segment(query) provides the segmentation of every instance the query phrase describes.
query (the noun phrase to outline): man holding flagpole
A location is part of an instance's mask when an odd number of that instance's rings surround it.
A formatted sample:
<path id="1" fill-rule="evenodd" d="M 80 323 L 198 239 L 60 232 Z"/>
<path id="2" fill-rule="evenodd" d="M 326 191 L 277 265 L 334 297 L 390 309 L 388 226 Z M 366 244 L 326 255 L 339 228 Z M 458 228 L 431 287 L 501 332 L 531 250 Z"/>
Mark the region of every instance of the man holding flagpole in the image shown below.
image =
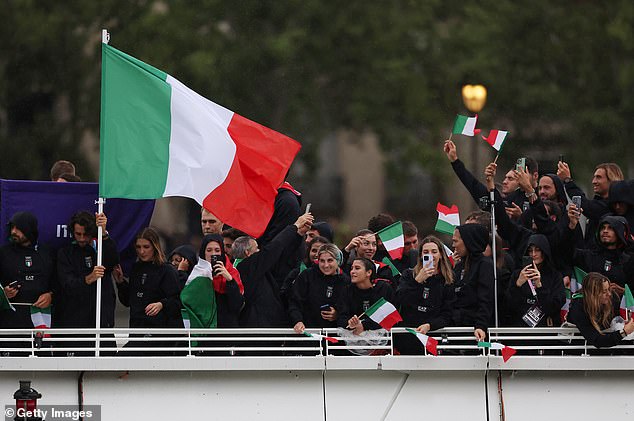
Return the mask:
<path id="1" fill-rule="evenodd" d="M 46 248 L 38 247 L 38 222 L 35 216 L 28 212 L 16 212 L 9 221 L 10 243 L 0 248 L 0 284 L 4 286 L 4 293 L 16 310 L 8 309 L 0 311 L 0 328 L 33 328 L 32 309 L 48 310 L 51 306 L 53 295 L 51 291 L 54 267 L 52 259 Z M 26 342 L 14 343 L 4 343 L 9 347 L 25 347 Z"/>

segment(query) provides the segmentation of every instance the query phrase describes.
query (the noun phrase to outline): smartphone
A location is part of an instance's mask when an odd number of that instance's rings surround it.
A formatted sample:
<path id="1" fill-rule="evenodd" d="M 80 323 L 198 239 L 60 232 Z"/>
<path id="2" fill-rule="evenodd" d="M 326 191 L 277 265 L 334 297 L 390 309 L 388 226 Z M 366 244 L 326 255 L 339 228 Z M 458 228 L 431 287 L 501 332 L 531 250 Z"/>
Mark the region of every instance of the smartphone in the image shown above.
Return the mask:
<path id="1" fill-rule="evenodd" d="M 212 255 L 211 258 L 211 263 L 210 261 L 212 268 L 214 276 L 215 275 L 217 274 L 218 270 L 214 268 L 216 264 L 220 262 L 221 260 L 221 256 L 219 255 Z"/>
<path id="2" fill-rule="evenodd" d="M 312 205 L 312 203 L 308 203 L 306 207 L 305 213 L 309 213 Z"/>
<path id="3" fill-rule="evenodd" d="M 529 256 L 523 256 L 522 261 L 522 268 L 525 268 L 526 266 L 533 265 L 533 259 Z"/>
<path id="4" fill-rule="evenodd" d="M 320 306 L 320 311 L 330 311 L 331 307 L 329 304 L 325 304 Z"/>
<path id="5" fill-rule="evenodd" d="M 582 200 L 581 196 L 572 196 L 572 199 L 571 197 L 572 202 L 576 207 L 578 212 L 582 211 L 581 210 L 581 200 Z"/>
<path id="6" fill-rule="evenodd" d="M 518 158 L 516 164 L 516 170 L 522 172 L 524 172 L 526 167 L 526 158 L 522 157 L 523 158 Z"/>
<path id="7" fill-rule="evenodd" d="M 423 267 L 425 268 L 429 268 L 433 269 L 434 267 L 434 260 L 432 255 L 430 254 L 423 254 L 422 259 Z"/>
<path id="8" fill-rule="evenodd" d="M 20 288 L 22 286 L 22 282 L 20 281 L 14 281 L 10 283 L 9 282 L 8 286 L 15 289 L 18 288 Z"/>
<path id="9" fill-rule="evenodd" d="M 559 162 L 565 162 L 564 156 L 565 155 L 561 154 L 559 156 Z"/>

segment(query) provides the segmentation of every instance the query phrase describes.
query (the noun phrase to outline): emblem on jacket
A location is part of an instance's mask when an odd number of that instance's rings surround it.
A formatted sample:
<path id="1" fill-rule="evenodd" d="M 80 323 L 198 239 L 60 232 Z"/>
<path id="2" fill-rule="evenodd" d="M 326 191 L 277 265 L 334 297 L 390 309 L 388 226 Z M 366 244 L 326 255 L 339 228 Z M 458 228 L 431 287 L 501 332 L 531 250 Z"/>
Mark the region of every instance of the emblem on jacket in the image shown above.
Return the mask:
<path id="1" fill-rule="evenodd" d="M 612 268 L 612 262 L 608 260 L 605 260 L 604 266 L 604 270 L 605 272 L 609 272 Z"/>
<path id="2" fill-rule="evenodd" d="M 92 268 L 93 264 L 92 263 L 92 258 L 91 256 L 87 256 L 83 259 L 85 259 L 85 264 L 87 268 Z"/>
<path id="3" fill-rule="evenodd" d="M 370 306 L 370 304 L 369 300 L 364 300 L 362 304 L 362 307 L 364 312 L 367 311 Z"/>
<path id="4" fill-rule="evenodd" d="M 328 298 L 332 298 L 333 294 L 334 287 L 332 286 L 327 286 L 326 293 L 326 297 Z"/>
<path id="5" fill-rule="evenodd" d="M 32 267 L 33 263 L 32 258 L 31 256 L 25 256 L 25 266 L 28 267 Z"/>
<path id="6" fill-rule="evenodd" d="M 424 287 L 423 292 L 423 299 L 428 299 L 429 297 L 430 289 L 428 287 Z"/>

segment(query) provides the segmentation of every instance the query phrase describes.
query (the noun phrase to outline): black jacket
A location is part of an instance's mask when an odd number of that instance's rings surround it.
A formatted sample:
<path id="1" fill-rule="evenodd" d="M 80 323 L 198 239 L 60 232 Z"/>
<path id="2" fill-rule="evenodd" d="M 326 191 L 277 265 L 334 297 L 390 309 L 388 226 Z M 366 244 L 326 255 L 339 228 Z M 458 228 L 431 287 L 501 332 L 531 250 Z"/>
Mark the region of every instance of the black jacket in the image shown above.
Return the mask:
<path id="1" fill-rule="evenodd" d="M 415 328 L 428 322 L 433 330 L 441 329 L 451 324 L 453 307 L 456 299 L 453 285 L 447 284 L 444 278 L 439 274 L 429 277 L 424 283 L 418 283 L 415 279 L 413 269 L 407 269 L 402 275 L 400 284 L 396 294 L 396 305 L 403 320 L 400 325 Z"/>
<path id="2" fill-rule="evenodd" d="M 296 279 L 290 291 L 289 304 L 289 309 L 288 309 L 291 325 L 295 325 L 298 322 L 303 322 L 306 327 L 319 327 L 323 328 L 336 327 L 336 322 L 330 322 L 322 318 L 320 313 L 322 305 L 328 305 L 338 310 L 337 306 L 337 302 L 344 289 L 350 282 L 348 276 L 342 273 L 327 276 L 322 273 L 316 265 L 303 271 Z"/>
<path id="3" fill-rule="evenodd" d="M 610 212 L 608 200 L 596 195 L 592 199 L 588 199 L 583 191 L 572 180 L 564 184 L 567 193 L 569 197 L 577 196 L 581 196 L 581 204 L 584 214 L 588 220 L 587 222 L 584 239 L 585 243 L 585 248 L 592 248 L 596 247 L 596 243 L 594 239 L 594 234 L 597 230 L 598 226 L 598 222 L 601 217 Z"/>
<path id="4" fill-rule="evenodd" d="M 360 289 L 354 284 L 348 284 L 341 295 L 337 305 L 338 312 L 337 323 L 337 327 L 347 327 L 349 319 L 354 315 L 360 316 L 363 313 L 381 298 L 383 298 L 387 301 L 394 303 L 394 290 L 387 282 L 381 281 L 377 281 L 370 289 Z M 364 315 L 361 320 L 365 330 L 373 330 L 380 329 L 381 326 L 368 317 Z"/>
<path id="5" fill-rule="evenodd" d="M 37 219 L 31 214 L 27 212 L 18 212 L 11 219 L 8 225 L 17 227 L 31 242 L 32 246 L 24 247 L 11 243 L 0 247 L 0 284 L 5 287 L 17 280 L 21 286 L 16 296 L 9 300 L 14 302 L 29 303 L 35 303 L 41 294 L 53 291 L 55 266 L 53 257 L 48 249 L 37 245 L 38 232 L 37 227 Z M 0 328 L 33 328 L 29 306 L 18 305 L 15 312 L 11 310 L 0 311 Z"/>
<path id="6" fill-rule="evenodd" d="M 533 295 L 529 283 L 526 282 L 519 288 L 516 283 L 522 268 L 514 272 L 508 287 L 509 307 L 512 312 L 512 317 L 511 321 L 513 325 L 526 327 L 526 323 L 521 319 L 524 315 L 533 305 L 537 305 L 544 312 L 544 316 L 537 326 L 548 326 L 548 319 L 549 317 L 552 325 L 559 326 L 560 312 L 561 308 L 565 302 L 565 291 L 563 281 L 563 276 L 553 266 L 550 246 L 545 236 L 540 234 L 537 234 L 530 237 L 528 241 L 528 246 L 534 245 L 540 249 L 545 259 L 538 268 L 540 272 L 542 286 L 539 288 L 535 288 L 536 296 Z"/>
<path id="7" fill-rule="evenodd" d="M 129 327 L 134 328 L 172 328 L 183 327 L 179 295 L 180 287 L 176 271 L 172 265 L 168 263 L 158 265 L 151 262 L 136 261 L 132 268 L 129 281 L 118 285 L 119 300 L 126 306 L 130 307 L 130 318 Z M 160 301 L 163 305 L 163 309 L 155 316 L 146 316 L 145 311 L 146 305 Z"/>
<path id="8" fill-rule="evenodd" d="M 258 252 L 242 260 L 237 267 L 240 273 L 244 288 L 245 305 L 240 316 L 240 327 L 287 327 L 289 322 L 280 295 L 280 289 L 274 277 L 272 270 L 282 257 L 286 249 L 297 248 L 301 245 L 302 238 L 297 232 L 295 224 L 290 224 Z"/>
<path id="9" fill-rule="evenodd" d="M 628 204 L 628 211 L 622 216 L 627 220 L 630 227 L 634 227 L 634 180 L 625 180 L 621 181 L 615 181 L 610 184 L 608 202 L 611 208 L 615 202 L 620 202 Z"/>
<path id="10" fill-rule="evenodd" d="M 568 316 L 568 321 L 576 325 L 582 335 L 590 345 L 600 348 L 611 347 L 617 345 L 623 340 L 619 331 L 612 332 L 603 334 L 597 330 L 592 324 L 590 318 L 586 312 L 583 303 L 583 298 L 582 294 L 575 294 L 572 300 Z M 613 314 L 617 315 L 620 301 L 617 295 L 613 293 L 612 300 Z M 605 326 L 602 328 L 607 328 L 610 326 Z"/>
<path id="11" fill-rule="evenodd" d="M 567 251 L 566 258 L 586 272 L 598 272 L 609 278 L 611 282 L 615 282 L 624 288 L 625 284 L 629 284 L 630 288 L 634 288 L 634 260 L 630 255 L 625 252 L 626 247 L 630 242 L 626 235 L 626 221 L 624 217 L 607 215 L 600 219 L 598 225 L 599 229 L 604 223 L 608 223 L 614 229 L 624 246 L 616 249 L 608 249 L 597 240 L 597 247 L 593 249 L 584 249 L 574 248 L 570 239 L 572 235 L 571 229 L 567 231 L 568 235 L 564 238 L 565 242 L 562 245 L 562 249 Z"/>
<path id="12" fill-rule="evenodd" d="M 69 245 L 58 250 L 57 271 L 58 287 L 55 292 L 55 303 L 56 309 L 53 320 L 54 328 L 95 328 L 97 282 L 86 285 L 85 277 L 91 273 L 97 262 L 97 252 L 90 244 L 82 248 L 74 242 Z M 113 267 L 119 263 L 119 255 L 114 241 L 109 238 L 102 241 L 102 265 L 107 269 L 101 281 L 101 312 L 100 321 L 101 327 L 108 328 L 114 327 L 114 318 L 116 299 L 116 295 L 111 276 Z"/>
<path id="13" fill-rule="evenodd" d="M 189 262 L 189 269 L 186 271 L 178 270 L 178 276 L 181 289 L 184 287 L 189 276 L 189 275 L 197 263 L 198 258 L 194 249 L 191 245 L 186 244 L 178 247 L 173 250 L 170 254 L 167 260 L 170 261 L 175 254 L 178 254 Z"/>
<path id="14" fill-rule="evenodd" d="M 494 279 L 492 259 L 483 255 L 489 236 L 488 230 L 484 226 L 477 224 L 467 224 L 457 227 L 466 247 L 469 252 L 469 256 L 455 268 L 456 276 L 454 285 L 457 299 L 453 317 L 456 326 L 472 326 L 486 330 L 493 320 L 494 310 Z"/>

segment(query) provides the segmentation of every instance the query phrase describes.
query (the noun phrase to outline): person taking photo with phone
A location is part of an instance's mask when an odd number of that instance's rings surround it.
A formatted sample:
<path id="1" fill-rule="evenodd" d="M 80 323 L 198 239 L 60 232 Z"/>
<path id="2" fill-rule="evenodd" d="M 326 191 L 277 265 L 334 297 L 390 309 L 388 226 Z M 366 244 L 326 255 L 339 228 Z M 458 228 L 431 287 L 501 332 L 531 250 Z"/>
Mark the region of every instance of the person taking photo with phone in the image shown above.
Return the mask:
<path id="1" fill-rule="evenodd" d="M 442 242 L 436 236 L 427 236 L 422 241 L 419 247 L 419 259 L 417 265 L 412 269 L 406 269 L 403 273 L 396 295 L 396 305 L 403 320 L 398 326 L 414 328 L 417 332 L 426 334 L 431 330 L 441 329 L 451 324 L 453 306 L 456 298 L 453 283 L 454 277 L 452 265 L 444 249 Z M 424 353 L 424 348 L 419 340 L 415 336 L 408 333 L 394 335 L 395 347 L 401 354 L 410 355 L 419 355 Z"/>

